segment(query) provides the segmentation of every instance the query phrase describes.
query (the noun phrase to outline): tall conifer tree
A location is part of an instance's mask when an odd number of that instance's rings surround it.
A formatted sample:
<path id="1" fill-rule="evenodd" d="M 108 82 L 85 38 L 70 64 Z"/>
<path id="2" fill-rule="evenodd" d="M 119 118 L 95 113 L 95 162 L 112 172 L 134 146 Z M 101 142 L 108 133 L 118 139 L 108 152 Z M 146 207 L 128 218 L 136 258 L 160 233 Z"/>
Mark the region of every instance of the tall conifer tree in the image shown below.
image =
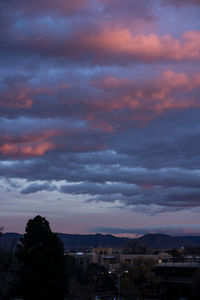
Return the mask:
<path id="1" fill-rule="evenodd" d="M 26 227 L 24 236 L 21 240 L 21 244 L 19 246 L 18 256 L 22 266 L 21 270 L 23 291 L 25 300 L 55 299 L 59 300 L 64 299 L 65 289 L 65 265 L 64 248 L 62 243 L 57 234 L 52 232 L 48 222 L 44 217 L 36 216 L 35 218 L 29 220 Z"/>

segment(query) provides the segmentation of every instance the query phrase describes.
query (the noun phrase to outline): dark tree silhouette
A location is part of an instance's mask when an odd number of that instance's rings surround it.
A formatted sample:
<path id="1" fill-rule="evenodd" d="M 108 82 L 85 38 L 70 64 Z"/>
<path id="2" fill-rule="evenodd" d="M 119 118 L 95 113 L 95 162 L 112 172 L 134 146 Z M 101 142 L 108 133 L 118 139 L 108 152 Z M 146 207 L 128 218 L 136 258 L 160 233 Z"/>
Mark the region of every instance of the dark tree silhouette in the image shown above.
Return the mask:
<path id="1" fill-rule="evenodd" d="M 44 217 L 37 216 L 33 219 L 30 219 L 27 224 L 24 236 L 21 240 L 21 243 L 18 247 L 18 257 L 21 264 L 22 287 L 25 300 L 39 299 L 57 299 L 59 300 L 64 299 L 65 289 L 65 261 L 63 244 L 57 235 L 52 232 L 48 222 Z"/>
<path id="2" fill-rule="evenodd" d="M 192 294 L 197 297 L 194 299 L 199 299 L 200 297 L 200 269 L 197 269 L 197 270 L 194 275 L 193 274 L 191 289 L 192 287 Z"/>
<path id="3" fill-rule="evenodd" d="M 12 238 L 7 245 L 4 241 L 0 246 L 0 299 L 9 299 L 18 292 L 19 278 L 19 269 L 18 264 L 15 253 L 16 249 L 16 239 Z M 1 227 L 0 230 L 0 240 L 3 235 L 2 230 L 3 232 L 3 227 Z"/>

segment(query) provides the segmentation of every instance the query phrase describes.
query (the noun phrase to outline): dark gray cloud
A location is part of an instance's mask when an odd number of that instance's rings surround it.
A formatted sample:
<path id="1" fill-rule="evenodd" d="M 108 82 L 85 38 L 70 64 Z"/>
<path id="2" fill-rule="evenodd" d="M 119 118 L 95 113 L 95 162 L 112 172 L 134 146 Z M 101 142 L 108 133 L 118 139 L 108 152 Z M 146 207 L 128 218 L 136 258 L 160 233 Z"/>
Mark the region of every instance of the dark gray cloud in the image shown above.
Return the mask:
<path id="1" fill-rule="evenodd" d="M 158 207 L 153 207 L 146 212 L 151 214 L 155 212 L 165 212 L 167 208 L 169 212 L 170 211 L 195 207 L 200 207 L 200 189 L 193 189 L 181 188 L 175 187 L 177 188 L 161 189 L 157 188 L 149 189 L 142 189 L 133 195 L 128 196 L 121 194 L 103 195 L 98 195 L 89 199 L 89 201 L 95 201 L 119 203 L 125 207 L 130 207 L 134 210 L 141 212 L 145 210 L 144 206 L 150 207 L 154 205 Z"/>
<path id="2" fill-rule="evenodd" d="M 136 185 L 132 184 L 111 183 L 103 184 L 93 183 L 91 186 L 91 182 L 84 182 L 84 183 L 72 185 L 68 185 L 62 186 L 60 188 L 60 192 L 64 193 L 75 194 L 84 194 L 97 195 L 99 194 L 104 195 L 104 194 L 108 195 L 117 194 L 121 194 L 126 196 L 138 194 L 139 190 Z"/>
<path id="3" fill-rule="evenodd" d="M 63 184 L 57 189 L 62 193 L 76 195 L 86 195 L 89 201 L 119 203 L 123 207 L 130 207 L 135 210 L 144 211 L 145 207 L 156 206 L 148 212 L 184 209 L 200 206 L 200 195 L 199 182 L 200 178 L 199 165 L 199 140 L 198 111 L 181 112 L 169 114 L 152 122 L 146 127 L 118 133 L 105 134 L 97 130 L 89 131 L 84 129 L 77 133 L 75 129 L 70 133 L 59 135 L 59 130 L 51 141 L 61 146 L 46 152 L 43 156 L 11 158 L 2 158 L 0 165 L 0 174 L 8 178 L 23 178 L 30 181 L 65 180 L 71 184 Z M 23 194 L 43 190 L 51 191 L 51 184 L 32 184 L 21 191 Z M 17 135 L 17 126 L 13 127 L 13 121 L 2 122 L 2 135 L 5 128 L 10 126 L 13 133 Z M 19 140 L 19 145 L 33 140 L 36 135 L 40 139 L 39 133 Z M 42 140 L 49 138 L 47 133 L 41 135 Z M 19 134 L 23 129 L 23 121 L 19 128 Z M 105 149 L 101 149 L 101 143 L 106 145 Z M 52 122 L 47 120 L 47 129 Z M 61 122 L 62 130 L 65 123 Z M 19 138 L 15 138 L 14 143 Z"/>
<path id="4" fill-rule="evenodd" d="M 41 184 L 35 183 L 29 185 L 28 186 L 20 191 L 20 193 L 24 195 L 32 193 L 34 193 L 42 191 L 53 191 L 57 189 L 56 186 L 48 183 Z"/>

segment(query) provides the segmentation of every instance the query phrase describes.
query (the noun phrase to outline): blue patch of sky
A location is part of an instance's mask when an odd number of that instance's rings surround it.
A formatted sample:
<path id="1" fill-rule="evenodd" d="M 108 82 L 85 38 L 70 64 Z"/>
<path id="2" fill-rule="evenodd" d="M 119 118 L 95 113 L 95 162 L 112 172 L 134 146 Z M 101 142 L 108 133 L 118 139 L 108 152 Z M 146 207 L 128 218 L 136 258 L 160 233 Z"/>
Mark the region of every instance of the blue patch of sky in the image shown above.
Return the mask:
<path id="1" fill-rule="evenodd" d="M 44 120 L 35 118 L 30 118 L 22 117 L 17 119 L 1 119 L 1 128 L 6 128 L 6 129 L 11 131 L 12 132 L 27 132 L 27 130 L 31 130 L 35 129 L 35 130 L 43 128 L 43 130 L 47 130 L 50 128 L 59 128 L 57 129 L 64 128 L 83 128 L 87 126 L 87 122 L 84 120 L 78 120 L 75 118 L 70 117 L 58 118 L 53 118 L 55 119 L 48 118 Z"/>
<path id="2" fill-rule="evenodd" d="M 170 34 L 177 38 L 179 38 L 182 33 L 189 30 L 200 30 L 200 19 L 199 17 L 200 13 L 200 9 L 193 6 L 188 5 L 177 9 L 175 7 L 169 6 L 171 7 L 166 6 L 160 7 L 160 18 L 157 23 L 158 29 L 158 33 L 161 34 Z"/>
<path id="3" fill-rule="evenodd" d="M 59 17 L 43 16 L 42 17 L 28 18 L 23 17 L 17 18 L 16 22 L 15 23 L 15 28 L 21 32 L 29 37 L 30 37 L 30 32 L 33 33 L 38 33 L 38 32 L 43 35 L 45 35 L 48 33 L 56 33 L 56 37 L 55 35 L 54 38 L 62 37 L 67 35 L 71 33 L 73 26 L 72 22 L 70 18 L 63 17 Z"/>

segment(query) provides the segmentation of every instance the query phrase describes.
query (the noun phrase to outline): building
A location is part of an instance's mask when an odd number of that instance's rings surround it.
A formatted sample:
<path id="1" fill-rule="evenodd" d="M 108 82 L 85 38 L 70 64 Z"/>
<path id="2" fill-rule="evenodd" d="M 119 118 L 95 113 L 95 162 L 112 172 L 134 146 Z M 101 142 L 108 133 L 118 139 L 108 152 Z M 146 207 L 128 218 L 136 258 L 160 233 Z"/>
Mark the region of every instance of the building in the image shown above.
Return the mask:
<path id="1" fill-rule="evenodd" d="M 146 260 L 150 259 L 155 260 L 155 263 L 164 261 L 168 261 L 170 259 L 170 255 L 169 254 L 164 252 L 157 255 L 149 254 L 144 255 L 138 254 L 124 254 L 117 250 L 111 248 L 107 248 L 97 247 L 92 249 L 92 252 L 73 252 L 68 254 L 72 256 L 73 256 L 77 264 L 83 266 L 85 269 L 89 263 L 95 263 L 101 265 L 102 265 L 111 271 L 120 267 L 120 265 L 125 265 L 129 266 L 133 265 L 135 260 L 139 258 L 146 259 Z"/>
<path id="2" fill-rule="evenodd" d="M 71 256 L 75 259 L 76 264 L 81 266 L 85 269 L 86 269 L 88 265 L 92 263 L 92 254 L 90 251 L 89 253 L 85 252 L 71 252 L 67 254 Z"/>

